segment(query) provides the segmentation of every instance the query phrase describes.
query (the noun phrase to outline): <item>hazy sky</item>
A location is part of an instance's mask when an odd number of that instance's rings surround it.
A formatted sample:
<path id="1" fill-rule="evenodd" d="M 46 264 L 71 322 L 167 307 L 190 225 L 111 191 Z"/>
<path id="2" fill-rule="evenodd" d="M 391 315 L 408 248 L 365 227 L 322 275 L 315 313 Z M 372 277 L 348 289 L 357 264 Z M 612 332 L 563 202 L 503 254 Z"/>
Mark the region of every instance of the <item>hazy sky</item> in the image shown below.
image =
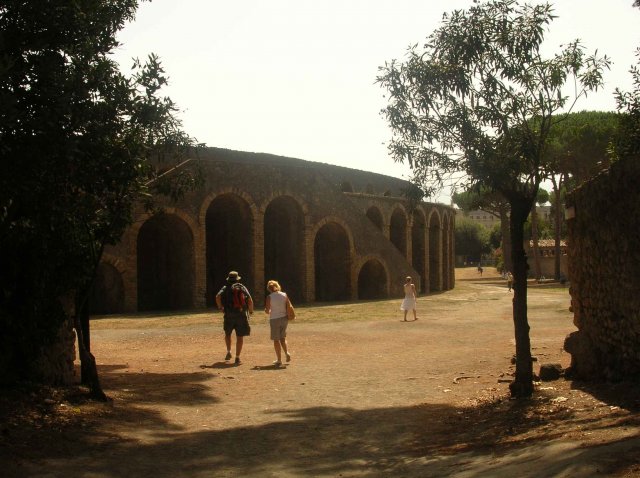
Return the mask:
<path id="1" fill-rule="evenodd" d="M 402 59 L 409 45 L 422 42 L 440 23 L 443 13 L 473 5 L 471 0 L 155 0 L 140 5 L 136 20 L 122 31 L 118 38 L 123 44 L 116 55 L 126 72 L 133 57 L 145 58 L 151 52 L 158 54 L 170 78 L 170 85 L 164 92 L 178 104 L 186 132 L 208 145 L 244 151 L 263 152 L 334 164 L 401 177 L 409 177 L 409 167 L 396 164 L 389 157 L 384 143 L 392 137 L 389 128 L 379 112 L 385 105 L 384 92 L 375 82 L 379 66 L 392 59 Z M 630 66 L 636 63 L 634 52 L 640 43 L 640 9 L 632 7 L 633 0 L 558 0 L 553 3 L 558 17 L 550 26 L 544 43 L 550 52 L 558 51 L 561 44 L 580 38 L 590 52 L 597 50 L 611 58 L 614 64 L 605 77 L 605 88 L 578 104 L 578 109 L 615 110 L 614 88 L 631 89 Z"/>

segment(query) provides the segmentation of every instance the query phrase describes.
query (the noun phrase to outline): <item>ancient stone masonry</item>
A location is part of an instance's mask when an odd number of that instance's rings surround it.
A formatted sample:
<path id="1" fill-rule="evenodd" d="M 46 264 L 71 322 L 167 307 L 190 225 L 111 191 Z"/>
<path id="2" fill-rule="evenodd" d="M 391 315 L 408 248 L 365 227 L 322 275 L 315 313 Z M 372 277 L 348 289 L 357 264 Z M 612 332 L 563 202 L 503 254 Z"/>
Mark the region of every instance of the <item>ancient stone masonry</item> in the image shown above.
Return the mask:
<path id="1" fill-rule="evenodd" d="M 412 206 L 403 193 L 412 185 L 404 180 L 337 166 L 269 155 L 208 148 L 180 167 L 202 169 L 206 184 L 176 203 L 160 202 L 161 211 L 151 217 L 141 209 L 136 214 L 136 221 L 126 232 L 118 245 L 107 249 L 100 267 L 92 305 L 93 313 L 107 313 L 198 308 L 213 305 L 215 296 L 230 270 L 238 270 L 259 304 L 264 300 L 266 280 L 277 279 L 296 302 L 332 301 L 400 297 L 405 276 L 411 275 L 422 292 L 451 289 L 454 285 L 453 244 L 455 213 L 451 207 L 424 202 Z"/>
<path id="2" fill-rule="evenodd" d="M 640 377 L 640 190 L 640 161 L 625 160 L 613 164 L 610 168 L 572 192 L 567 199 L 567 213 L 569 228 L 569 274 L 574 322 L 578 330 L 568 336 L 565 342 L 565 348 L 572 356 L 571 372 L 577 377 L 584 379 L 605 379 L 614 380 Z"/>

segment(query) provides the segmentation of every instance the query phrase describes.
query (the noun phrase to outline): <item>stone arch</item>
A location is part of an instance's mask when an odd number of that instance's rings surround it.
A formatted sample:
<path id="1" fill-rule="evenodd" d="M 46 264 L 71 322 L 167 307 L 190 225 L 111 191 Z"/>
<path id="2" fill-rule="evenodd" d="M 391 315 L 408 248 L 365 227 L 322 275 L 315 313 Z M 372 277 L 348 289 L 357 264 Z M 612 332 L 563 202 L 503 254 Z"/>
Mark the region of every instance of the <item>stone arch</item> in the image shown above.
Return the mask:
<path id="1" fill-rule="evenodd" d="M 195 282 L 194 234 L 189 224 L 177 215 L 164 212 L 152 216 L 141 225 L 137 237 L 137 284 L 138 310 L 173 310 L 190 308 L 194 306 L 193 297 Z"/>
<path id="2" fill-rule="evenodd" d="M 367 209 L 366 215 L 377 228 L 381 231 L 383 231 L 384 223 L 383 217 L 380 210 L 377 206 L 373 205 Z"/>
<path id="3" fill-rule="evenodd" d="M 273 279 L 277 280 L 295 303 L 304 300 L 305 278 L 305 218 L 304 209 L 296 199 L 288 195 L 281 195 L 271 200 L 265 209 L 264 216 L 264 262 L 265 280 Z"/>
<path id="4" fill-rule="evenodd" d="M 441 257 L 441 223 L 440 216 L 437 210 L 433 209 L 430 215 L 428 224 L 429 228 L 429 281 L 430 291 L 434 291 L 441 290 L 440 270 L 442 266 Z"/>
<path id="5" fill-rule="evenodd" d="M 234 192 L 227 192 L 218 195 L 209 202 L 204 217 L 206 244 L 206 304 L 211 307 L 215 302 L 215 296 L 220 287 L 224 285 L 228 272 L 232 270 L 238 271 L 242 278 L 242 282 L 249 285 L 254 285 L 254 230 L 253 226 L 255 205 L 253 209 L 244 197 Z"/>
<path id="6" fill-rule="evenodd" d="M 349 300 L 351 296 L 351 263 L 353 244 L 347 228 L 342 224 L 334 220 L 326 220 L 320 225 L 314 237 L 315 297 L 317 301 L 330 301 Z"/>
<path id="7" fill-rule="evenodd" d="M 390 220 L 390 240 L 400 252 L 403 256 L 407 257 L 407 216 L 404 208 L 397 206 L 392 212 Z"/>
<path id="8" fill-rule="evenodd" d="M 426 259 L 426 222 L 424 214 L 421 209 L 415 209 L 412 214 L 412 221 L 411 234 L 412 238 L 411 242 L 412 248 L 412 266 L 417 271 L 420 276 L 420 292 L 426 292 L 427 282 L 425 257 Z"/>
<path id="9" fill-rule="evenodd" d="M 133 257 L 135 257 L 137 253 L 137 239 L 141 229 L 147 221 L 158 214 L 143 213 L 137 216 L 137 220 L 132 224 L 131 229 L 134 239 L 128 244 L 128 253 Z M 182 210 L 174 207 L 162 207 L 160 213 L 175 216 L 182 220 L 189 228 L 194 238 L 198 237 L 198 224 L 193 217 Z"/>
<path id="10" fill-rule="evenodd" d="M 228 194 L 232 194 L 239 197 L 245 201 L 251 212 L 252 217 L 258 217 L 258 208 L 254 199 L 251 195 L 240 189 L 231 187 L 226 188 L 222 188 L 216 192 L 210 194 L 201 202 L 198 217 L 198 221 L 200 225 L 206 224 L 206 217 L 211 203 L 219 197 Z"/>
<path id="11" fill-rule="evenodd" d="M 358 288 L 358 299 L 364 300 L 383 299 L 389 297 L 389 282 L 388 284 L 389 273 L 384 262 L 377 257 L 367 256 L 364 260 L 359 272 L 357 284 Z"/>
<path id="12" fill-rule="evenodd" d="M 90 292 L 88 305 L 90 315 L 99 315 L 116 314 L 124 312 L 125 306 L 125 291 L 124 282 L 122 277 L 123 271 L 122 267 L 119 267 L 119 262 L 106 255 L 98 266 L 92 288 Z"/>

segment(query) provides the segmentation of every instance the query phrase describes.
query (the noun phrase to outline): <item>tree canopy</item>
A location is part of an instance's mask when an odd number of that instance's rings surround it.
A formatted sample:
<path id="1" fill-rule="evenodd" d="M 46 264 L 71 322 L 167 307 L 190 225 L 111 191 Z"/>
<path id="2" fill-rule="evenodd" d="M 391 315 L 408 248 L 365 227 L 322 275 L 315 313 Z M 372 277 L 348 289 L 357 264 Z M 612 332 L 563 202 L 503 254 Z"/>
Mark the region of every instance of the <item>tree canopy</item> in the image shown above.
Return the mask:
<path id="1" fill-rule="evenodd" d="M 480 261 L 482 255 L 490 252 L 490 239 L 489 235 L 490 231 L 484 226 L 464 217 L 456 219 L 455 230 L 456 255 L 464 255 L 467 261 L 475 262 Z"/>
<path id="2" fill-rule="evenodd" d="M 615 94 L 618 112 L 623 114 L 621 120 L 621 124 L 615 142 L 613 154 L 616 158 L 629 157 L 636 157 L 640 155 L 640 47 L 635 51 L 639 62 L 630 68 L 633 84 L 633 89 L 627 92 L 617 89 Z M 635 5 L 640 6 L 637 1 Z"/>
<path id="3" fill-rule="evenodd" d="M 579 40 L 566 44 L 557 54 L 548 58 L 542 57 L 541 48 L 545 30 L 555 17 L 550 4 L 522 4 L 514 0 L 492 0 L 444 15 L 442 25 L 429 36 L 421 47 L 413 44 L 402 63 L 394 60 L 381 67 L 378 82 L 389 92 L 388 106 L 383 110 L 393 133 L 388 149 L 394 160 L 409 163 L 417 180 L 424 181 L 428 187 L 440 187 L 450 175 L 465 173 L 471 185 L 478 183 L 502 194 L 510 203 L 510 225 L 514 282 L 514 320 L 516 340 L 516 377 L 510 388 L 514 396 L 529 396 L 533 390 L 531 357 L 526 302 L 526 258 L 523 248 L 523 228 L 537 194 L 540 183 L 552 173 L 554 167 L 545 161 L 548 135 L 553 123 L 554 115 L 571 107 L 574 102 L 601 85 L 603 72 L 609 65 L 609 59 L 586 54 Z M 565 84 L 574 81 L 576 97 L 569 97 L 565 92 Z"/>
<path id="4" fill-rule="evenodd" d="M 116 32 L 133 19 L 138 0 L 82 1 L 53 0 L 46 2 L 1 2 L 0 11 L 0 267 L 0 325 L 3 331 L 0 347 L 0 380 L 27 376 L 43 344 L 51 341 L 55 331 L 68 316 L 59 299 L 72 292 L 83 293 L 91 281 L 104 245 L 114 243 L 132 221 L 132 206 L 154 187 L 158 185 L 155 165 L 159 159 L 171 157 L 175 159 L 195 142 L 182 131 L 173 102 L 159 93 L 168 80 L 157 57 L 151 54 L 146 62 L 135 61 L 131 75 L 125 77 L 109 54 L 117 47 Z"/>
<path id="5" fill-rule="evenodd" d="M 589 111 L 583 111 L 558 116 L 549 134 L 549 146 L 547 152 L 550 162 L 557 161 L 557 173 L 566 175 L 573 179 L 573 184 L 578 184 L 592 177 L 610 164 L 611 157 L 610 152 L 611 144 L 619 127 L 620 115 L 613 112 Z"/>

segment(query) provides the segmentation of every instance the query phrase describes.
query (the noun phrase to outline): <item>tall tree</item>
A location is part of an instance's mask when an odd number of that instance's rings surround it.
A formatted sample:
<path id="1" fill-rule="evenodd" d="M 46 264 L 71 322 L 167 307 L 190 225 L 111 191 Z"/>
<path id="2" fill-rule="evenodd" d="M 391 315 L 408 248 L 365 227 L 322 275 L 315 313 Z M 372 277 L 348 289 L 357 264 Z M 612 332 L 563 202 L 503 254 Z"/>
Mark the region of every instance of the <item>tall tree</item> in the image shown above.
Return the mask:
<path id="1" fill-rule="evenodd" d="M 613 112 L 583 111 L 581 112 L 559 115 L 549 134 L 549 146 L 547 150 L 548 161 L 554 165 L 555 171 L 550 177 L 553 185 L 553 191 L 555 242 L 555 253 L 554 276 L 556 280 L 560 280 L 560 268 L 561 250 L 560 246 L 562 225 L 563 220 L 561 204 L 562 190 L 568 187 L 573 187 L 592 177 L 610 164 L 611 158 L 609 151 L 611 144 L 619 125 L 620 115 Z"/>
<path id="2" fill-rule="evenodd" d="M 152 54 L 146 63 L 135 61 L 133 75 L 124 76 L 109 55 L 119 45 L 114 35 L 135 16 L 138 0 L 50 0 L 46 2 L 3 1 L 0 5 L 0 218 L 0 323 L 3 333 L 0 339 L 0 381 L 35 377 L 41 372 L 36 365 L 44 347 L 53 340 L 62 323 L 74 318 L 83 371 L 95 395 L 102 396 L 94 360 L 85 344 L 80 316 L 104 246 L 116 242 L 132 220 L 132 206 L 154 187 L 168 192 L 167 181 L 158 179 L 155 166 L 163 158 L 177 162 L 181 154 L 195 142 L 182 131 L 172 100 L 160 96 L 160 89 L 168 82 L 158 59 Z M 63 307 L 63 298 L 76 295 L 76 311 Z M 188 185 L 194 177 L 186 170 L 177 184 Z"/>
<path id="3" fill-rule="evenodd" d="M 548 164 L 544 162 L 546 142 L 554 114 L 571 106 L 564 87 L 569 79 L 575 79 L 577 99 L 601 85 L 603 69 L 609 65 L 608 59 L 586 55 L 579 40 L 568 44 L 555 56 L 544 58 L 540 50 L 546 28 L 554 18 L 550 4 L 521 4 L 514 0 L 495 0 L 475 5 L 467 10 L 457 10 L 443 17 L 442 25 L 428 37 L 423 47 L 412 46 L 403 62 L 392 61 L 381 68 L 378 81 L 389 92 L 389 104 L 384 111 L 394 135 L 389 145 L 390 152 L 396 161 L 405 162 L 422 177 L 441 185 L 448 175 L 466 173 L 471 183 L 480 183 L 502 194 L 510 203 L 510 225 L 514 282 L 513 314 L 516 345 L 516 374 L 509 388 L 515 397 L 531 396 L 533 390 L 533 374 L 527 313 L 527 263 L 523 246 L 524 224 L 536 198 L 539 185 L 550 173 Z"/>

